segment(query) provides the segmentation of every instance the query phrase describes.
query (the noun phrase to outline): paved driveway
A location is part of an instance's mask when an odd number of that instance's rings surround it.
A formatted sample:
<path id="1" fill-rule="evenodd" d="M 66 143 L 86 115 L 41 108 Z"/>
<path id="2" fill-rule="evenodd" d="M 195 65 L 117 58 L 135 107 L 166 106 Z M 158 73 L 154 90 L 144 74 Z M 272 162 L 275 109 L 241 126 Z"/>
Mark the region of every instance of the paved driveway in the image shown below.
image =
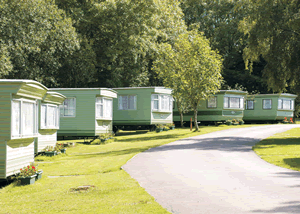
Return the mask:
<path id="1" fill-rule="evenodd" d="M 180 140 L 139 154 L 125 164 L 123 168 L 150 194 L 165 208 L 172 213 L 193 214 L 239 214 L 250 213 L 254 214 L 265 213 L 300 213 L 300 172 L 294 171 L 271 165 L 258 157 L 251 149 L 254 144 L 262 139 L 277 133 L 283 132 L 300 125 L 270 125 L 264 126 L 226 130 Z"/>

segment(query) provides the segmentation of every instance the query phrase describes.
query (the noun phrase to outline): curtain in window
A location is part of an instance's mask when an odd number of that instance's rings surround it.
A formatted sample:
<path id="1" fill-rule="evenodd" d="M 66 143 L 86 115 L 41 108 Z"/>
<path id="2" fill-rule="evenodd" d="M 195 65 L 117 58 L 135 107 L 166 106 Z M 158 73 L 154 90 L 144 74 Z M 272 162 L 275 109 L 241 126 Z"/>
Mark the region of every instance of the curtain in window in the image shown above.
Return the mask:
<path id="1" fill-rule="evenodd" d="M 96 100 L 96 118 L 102 118 L 103 116 L 103 98 L 97 97 Z"/>
<path id="2" fill-rule="evenodd" d="M 172 111 L 173 107 L 173 100 L 172 96 L 169 96 L 169 111 Z"/>
<path id="3" fill-rule="evenodd" d="M 240 98 L 240 101 L 239 108 L 243 109 L 244 107 L 244 98 L 242 98 L 244 97 Z"/>
<path id="4" fill-rule="evenodd" d="M 230 107 L 231 108 L 239 108 L 239 98 L 230 97 L 230 105 L 229 103 Z"/>
<path id="5" fill-rule="evenodd" d="M 291 105 L 290 100 L 285 100 L 284 98 L 283 103 L 283 109 L 288 110 L 290 109 Z"/>
<path id="6" fill-rule="evenodd" d="M 55 123 L 56 111 L 56 107 L 54 106 L 48 106 L 47 119 L 47 126 L 50 127 L 55 127 Z"/>
<path id="7" fill-rule="evenodd" d="M 294 100 L 291 100 L 291 110 L 294 110 Z"/>
<path id="8" fill-rule="evenodd" d="M 135 109 L 135 96 L 134 95 L 130 95 L 129 98 L 129 102 L 128 109 L 133 110 Z"/>
<path id="9" fill-rule="evenodd" d="M 278 109 L 282 109 L 282 99 L 278 99 Z"/>
<path id="10" fill-rule="evenodd" d="M 224 108 L 229 108 L 228 103 L 229 98 L 228 97 L 224 97 Z"/>
<path id="11" fill-rule="evenodd" d="M 128 110 L 128 96 L 122 96 L 122 109 L 124 110 Z"/>
<path id="12" fill-rule="evenodd" d="M 106 106 L 105 111 L 105 118 L 112 118 L 112 100 L 110 99 L 105 99 L 105 108 Z"/>
<path id="13" fill-rule="evenodd" d="M 60 112 L 59 107 L 56 107 L 56 118 L 55 125 L 58 129 L 59 128 L 60 114 Z"/>
<path id="14" fill-rule="evenodd" d="M 34 112 L 34 103 L 24 102 L 23 101 L 22 109 L 22 113 L 23 131 L 23 135 L 28 136 L 33 135 L 34 133 Z"/>
<path id="15" fill-rule="evenodd" d="M 271 109 L 272 103 L 271 104 L 271 99 L 265 99 L 267 100 L 263 100 L 263 109 Z"/>
<path id="16" fill-rule="evenodd" d="M 247 103 L 247 109 L 254 109 L 254 101 L 250 100 L 248 100 Z"/>
<path id="17" fill-rule="evenodd" d="M 47 125 L 46 118 L 47 118 L 46 114 L 47 116 L 47 106 L 45 105 L 41 105 L 41 119 L 40 124 L 41 122 L 41 128 L 45 128 Z"/>
<path id="18" fill-rule="evenodd" d="M 210 97 L 208 100 L 208 108 L 216 108 L 217 106 L 217 97 Z"/>
<path id="19" fill-rule="evenodd" d="M 158 95 L 152 95 L 153 106 L 152 109 L 154 110 L 158 110 L 159 108 L 159 99 Z"/>
<path id="20" fill-rule="evenodd" d="M 76 104 L 75 98 L 67 98 L 64 102 L 64 116 L 75 116 L 75 112 Z"/>
<path id="21" fill-rule="evenodd" d="M 12 101 L 12 131 L 11 129 L 12 135 L 13 137 L 17 137 L 20 136 L 21 132 L 20 127 L 21 129 L 20 124 L 20 114 L 21 102 L 19 101 Z"/>

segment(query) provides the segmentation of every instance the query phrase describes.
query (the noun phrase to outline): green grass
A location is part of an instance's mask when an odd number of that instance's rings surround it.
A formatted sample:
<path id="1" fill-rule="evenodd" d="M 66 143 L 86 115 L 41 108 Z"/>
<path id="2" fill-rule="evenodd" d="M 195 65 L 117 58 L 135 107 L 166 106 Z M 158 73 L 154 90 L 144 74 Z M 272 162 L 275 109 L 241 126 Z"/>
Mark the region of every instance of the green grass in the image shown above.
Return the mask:
<path id="1" fill-rule="evenodd" d="M 253 147 L 253 149 L 257 155 L 261 157 L 264 160 L 272 164 L 282 167 L 294 170 L 300 171 L 300 128 L 295 128 L 283 133 L 276 134 L 268 138 L 261 141 Z"/>
<path id="2" fill-rule="evenodd" d="M 165 209 L 160 206 L 141 186 L 124 171 L 121 168 L 127 161 L 135 155 L 150 148 L 156 147 L 179 139 L 231 128 L 236 128 L 249 127 L 253 125 L 233 126 L 228 126 L 222 125 L 217 127 L 212 126 L 200 127 L 200 132 L 192 132 L 187 129 L 178 129 L 160 133 L 143 131 L 129 132 L 121 132 L 119 136 L 115 137 L 115 141 L 111 143 L 102 145 L 87 145 L 78 143 L 75 147 L 66 149 L 68 153 L 53 157 L 38 156 L 34 159 L 39 165 L 39 169 L 44 169 L 43 178 L 33 185 L 27 186 L 18 186 L 15 182 L 1 189 L 0 190 L 0 213 L 131 213 L 168 213 Z M 92 185 L 96 187 L 86 192 L 72 191 L 70 190 L 84 185 Z M 68 177 L 49 177 L 47 176 L 70 176 Z"/>

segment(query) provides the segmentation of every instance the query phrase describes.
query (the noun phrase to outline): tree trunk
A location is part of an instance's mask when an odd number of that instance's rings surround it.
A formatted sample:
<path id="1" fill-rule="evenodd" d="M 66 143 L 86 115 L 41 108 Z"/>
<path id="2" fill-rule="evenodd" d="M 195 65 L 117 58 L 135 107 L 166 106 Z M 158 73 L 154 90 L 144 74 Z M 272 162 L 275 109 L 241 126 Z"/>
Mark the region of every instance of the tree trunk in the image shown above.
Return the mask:
<path id="1" fill-rule="evenodd" d="M 180 119 L 181 127 L 183 128 L 184 127 L 183 120 L 183 115 L 182 111 L 179 111 L 180 115 Z"/>
<path id="2" fill-rule="evenodd" d="M 198 131 L 199 130 L 197 118 L 197 108 L 198 107 L 194 108 L 194 121 L 195 131 Z"/>

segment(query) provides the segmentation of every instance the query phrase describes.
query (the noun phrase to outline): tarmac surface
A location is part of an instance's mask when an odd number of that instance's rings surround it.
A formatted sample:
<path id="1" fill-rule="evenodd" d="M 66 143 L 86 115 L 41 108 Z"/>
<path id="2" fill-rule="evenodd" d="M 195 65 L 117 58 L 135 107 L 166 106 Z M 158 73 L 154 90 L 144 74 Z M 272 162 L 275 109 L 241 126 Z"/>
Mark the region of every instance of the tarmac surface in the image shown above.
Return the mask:
<path id="1" fill-rule="evenodd" d="M 255 127 L 232 129 L 220 131 L 176 141 L 169 144 L 151 149 L 137 155 L 125 164 L 122 168 L 134 178 L 151 195 L 165 208 L 172 213 L 191 214 L 259 214 L 273 213 L 278 214 L 289 213 L 300 213 L 300 172 L 275 166 L 264 161 L 252 151 L 252 146 L 259 141 L 274 134 L 287 131 L 292 128 L 300 128 L 300 125 L 268 125 Z"/>

